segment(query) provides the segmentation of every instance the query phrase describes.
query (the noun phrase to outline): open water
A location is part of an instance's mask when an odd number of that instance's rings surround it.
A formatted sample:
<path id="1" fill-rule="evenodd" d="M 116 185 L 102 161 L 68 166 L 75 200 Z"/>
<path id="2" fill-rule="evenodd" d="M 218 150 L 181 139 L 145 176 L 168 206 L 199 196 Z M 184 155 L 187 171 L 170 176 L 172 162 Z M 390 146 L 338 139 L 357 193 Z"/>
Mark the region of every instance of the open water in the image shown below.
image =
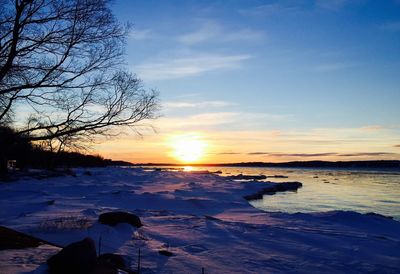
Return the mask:
<path id="1" fill-rule="evenodd" d="M 264 175 L 268 176 L 281 175 L 288 178 L 267 178 L 266 181 L 280 182 L 291 181 L 300 181 L 304 186 L 295 192 L 291 191 L 277 193 L 274 195 L 264 195 L 262 200 L 255 200 L 250 202 L 253 206 L 269 212 L 287 212 L 291 213 L 300 212 L 316 212 L 336 210 L 349 210 L 364 213 L 372 212 L 393 217 L 400 222 L 400 171 L 376 170 L 347 170 L 309 169 L 301 168 L 297 169 L 287 168 L 231 167 L 195 167 L 194 170 L 208 170 L 212 172 L 221 171 L 223 176 L 240 174 L 253 175 Z"/>

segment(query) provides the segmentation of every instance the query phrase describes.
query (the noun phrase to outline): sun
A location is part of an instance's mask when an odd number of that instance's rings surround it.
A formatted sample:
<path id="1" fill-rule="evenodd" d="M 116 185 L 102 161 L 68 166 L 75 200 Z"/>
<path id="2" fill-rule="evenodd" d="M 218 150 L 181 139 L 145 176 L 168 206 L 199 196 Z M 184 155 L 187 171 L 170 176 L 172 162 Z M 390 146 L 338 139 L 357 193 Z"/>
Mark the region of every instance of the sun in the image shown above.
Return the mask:
<path id="1" fill-rule="evenodd" d="M 173 137 L 171 141 L 172 152 L 172 156 L 178 160 L 185 163 L 193 163 L 198 161 L 202 159 L 205 155 L 206 143 L 200 136 L 189 134 L 184 134 L 182 135 L 178 135 Z"/>

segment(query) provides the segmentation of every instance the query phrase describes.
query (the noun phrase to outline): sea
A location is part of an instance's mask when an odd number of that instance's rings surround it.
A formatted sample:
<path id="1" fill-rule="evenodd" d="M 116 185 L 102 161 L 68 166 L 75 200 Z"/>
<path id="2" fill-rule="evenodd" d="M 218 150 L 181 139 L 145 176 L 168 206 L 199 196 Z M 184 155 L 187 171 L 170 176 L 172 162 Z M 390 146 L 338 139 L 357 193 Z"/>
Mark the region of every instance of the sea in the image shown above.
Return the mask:
<path id="1" fill-rule="evenodd" d="M 242 174 L 247 175 L 267 175 L 266 181 L 281 182 L 298 181 L 304 185 L 296 191 L 292 191 L 280 192 L 273 195 L 264 195 L 262 199 L 250 201 L 251 205 L 262 210 L 270 212 L 286 212 L 291 213 L 302 212 L 306 213 L 313 212 L 320 212 L 337 210 L 354 211 L 362 213 L 368 213 L 372 212 L 383 215 L 392 217 L 400 222 L 400 170 L 377 170 L 321 169 L 299 168 L 231 167 L 197 167 L 185 167 L 184 170 L 207 170 L 211 172 L 217 172 L 222 176 L 226 176 Z"/>

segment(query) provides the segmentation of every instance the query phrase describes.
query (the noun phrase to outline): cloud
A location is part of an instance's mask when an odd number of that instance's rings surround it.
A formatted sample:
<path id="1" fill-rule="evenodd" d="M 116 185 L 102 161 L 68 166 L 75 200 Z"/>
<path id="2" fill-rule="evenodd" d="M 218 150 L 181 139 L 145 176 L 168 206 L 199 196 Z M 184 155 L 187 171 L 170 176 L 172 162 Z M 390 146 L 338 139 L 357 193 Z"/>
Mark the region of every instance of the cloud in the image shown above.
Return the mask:
<path id="1" fill-rule="evenodd" d="M 267 152 L 252 152 L 248 153 L 248 155 L 268 155 L 271 153 Z"/>
<path id="2" fill-rule="evenodd" d="M 251 42 L 263 40 L 265 36 L 264 32 L 250 29 L 246 28 L 241 29 L 237 29 L 233 31 L 230 31 L 224 28 L 219 24 L 213 21 L 206 21 L 195 31 L 178 37 L 178 40 L 182 43 L 189 45 L 200 44 L 198 43 L 208 42 L 219 43 L 224 42 L 247 41 L 251 41 Z"/>
<path id="3" fill-rule="evenodd" d="M 315 153 L 280 153 L 260 152 L 251 152 L 246 154 L 251 155 L 262 155 L 276 157 L 325 157 L 329 156 L 350 157 L 354 157 L 375 156 L 379 156 L 396 155 L 396 153 L 384 152 L 369 152 L 347 153 L 343 153 L 345 154 L 335 152 Z"/>
<path id="4" fill-rule="evenodd" d="M 234 103 L 225 101 L 207 101 L 199 102 L 181 101 L 169 101 L 171 102 L 166 102 L 162 105 L 168 109 L 183 108 L 196 108 L 215 107 L 223 107 L 235 105 Z"/>
<path id="5" fill-rule="evenodd" d="M 368 126 L 362 127 L 359 129 L 362 131 L 369 132 L 373 132 L 383 130 L 384 128 L 383 126 L 379 125 L 370 125 L 372 126 Z"/>
<path id="6" fill-rule="evenodd" d="M 249 16 L 258 17 L 262 17 L 275 15 L 279 15 L 291 13 L 295 13 L 300 11 L 303 5 L 302 1 L 298 1 L 294 3 L 273 3 L 260 5 L 245 9 L 240 9 L 239 12 L 240 14 Z"/>
<path id="7" fill-rule="evenodd" d="M 171 59 L 166 59 L 154 62 L 145 63 L 136 67 L 135 69 L 140 77 L 145 80 L 161 80 L 181 78 L 194 76 L 213 71 L 234 69 L 241 68 L 243 61 L 250 59 L 251 55 L 198 55 L 200 56 L 195 56 Z"/>
<path id="8" fill-rule="evenodd" d="M 363 152 L 359 153 L 354 153 L 342 154 L 338 154 L 338 156 L 345 157 L 353 157 L 370 156 L 381 156 L 394 155 L 397 153 L 381 152 Z"/>
<path id="9" fill-rule="evenodd" d="M 160 118 L 153 123 L 158 127 L 164 130 L 184 130 L 184 131 L 196 129 L 201 129 L 218 126 L 226 124 L 233 123 L 236 119 L 239 114 L 235 112 L 211 112 L 207 113 L 203 113 L 190 116 L 186 117 L 170 117 Z"/>
<path id="10" fill-rule="evenodd" d="M 400 144 L 396 145 L 393 146 L 395 147 L 400 147 Z"/>
<path id="11" fill-rule="evenodd" d="M 183 131 L 198 130 L 213 130 L 218 129 L 218 132 L 223 132 L 229 130 L 236 130 L 233 136 L 238 135 L 240 131 L 243 131 L 243 128 L 249 128 L 254 129 L 269 123 L 279 122 L 288 116 L 274 114 L 262 113 L 226 111 L 221 111 L 219 112 L 206 112 L 198 114 L 186 116 L 170 116 L 159 118 L 153 122 L 154 126 L 159 130 L 166 132 L 179 130 Z M 272 131 L 271 135 L 272 137 L 277 136 L 277 131 Z"/>
<path id="12" fill-rule="evenodd" d="M 139 40 L 143 40 L 151 38 L 153 35 L 153 33 L 151 29 L 141 29 L 143 30 L 137 29 L 133 29 L 129 36 L 130 39 Z"/>
<path id="13" fill-rule="evenodd" d="M 316 9 L 323 9 L 328 10 L 337 11 L 348 5 L 352 3 L 359 3 L 364 0 L 317 0 L 313 1 L 305 0 L 281 0 L 279 1 L 275 1 L 275 3 L 264 4 L 245 9 L 240 9 L 238 12 L 243 15 L 255 17 L 278 16 L 283 16 L 300 14 L 304 14 L 309 11 L 312 11 Z"/>
<path id="14" fill-rule="evenodd" d="M 222 152 L 220 153 L 216 153 L 219 155 L 238 155 L 242 153 L 234 152 Z"/>
<path id="15" fill-rule="evenodd" d="M 332 152 L 324 153 L 277 153 L 259 152 L 250 152 L 252 153 L 248 153 L 248 155 L 263 155 L 277 157 L 317 157 L 334 156 L 338 154 L 336 153 L 330 153 Z"/>
<path id="16" fill-rule="evenodd" d="M 335 153 L 328 152 L 326 153 L 303 153 L 285 154 L 270 154 L 270 156 L 281 156 L 298 157 L 318 157 L 333 156 L 337 154 Z"/>

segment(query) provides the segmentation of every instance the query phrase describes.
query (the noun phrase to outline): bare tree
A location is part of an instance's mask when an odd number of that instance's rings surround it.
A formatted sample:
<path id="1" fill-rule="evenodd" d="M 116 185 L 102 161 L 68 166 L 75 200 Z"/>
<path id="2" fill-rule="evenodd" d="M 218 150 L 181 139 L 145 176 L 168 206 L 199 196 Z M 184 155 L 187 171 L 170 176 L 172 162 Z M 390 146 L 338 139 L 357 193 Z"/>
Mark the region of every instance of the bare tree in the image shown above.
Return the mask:
<path id="1" fill-rule="evenodd" d="M 61 147 L 73 144 L 75 140 L 87 140 L 97 135 L 110 133 L 117 127 L 137 127 L 142 120 L 155 118 L 158 109 L 157 92 L 144 90 L 139 79 L 134 75 L 123 70 L 125 41 L 129 27 L 120 25 L 113 16 L 108 6 L 109 1 L 105 0 L 0 0 L 0 123 L 21 122 L 25 113 L 25 123 L 17 128 L 18 134 L 23 134 L 33 141 L 56 141 Z"/>

